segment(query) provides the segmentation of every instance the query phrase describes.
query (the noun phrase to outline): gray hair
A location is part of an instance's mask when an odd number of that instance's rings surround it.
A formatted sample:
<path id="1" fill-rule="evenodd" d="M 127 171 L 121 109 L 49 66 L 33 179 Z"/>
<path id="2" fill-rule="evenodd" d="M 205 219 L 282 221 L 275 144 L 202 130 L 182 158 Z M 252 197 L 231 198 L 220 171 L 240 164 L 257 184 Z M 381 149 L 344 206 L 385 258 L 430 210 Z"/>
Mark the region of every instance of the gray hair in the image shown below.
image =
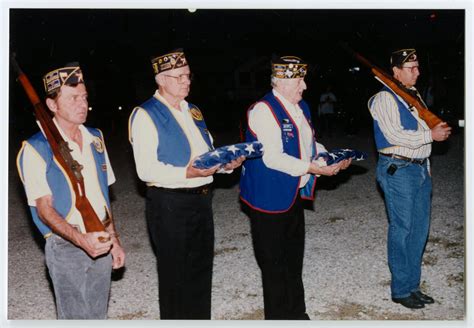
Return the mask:
<path id="1" fill-rule="evenodd" d="M 271 85 L 272 87 L 276 87 L 278 83 L 279 83 L 283 80 L 279 78 L 276 78 L 276 77 L 272 75 L 271 78 Z"/>

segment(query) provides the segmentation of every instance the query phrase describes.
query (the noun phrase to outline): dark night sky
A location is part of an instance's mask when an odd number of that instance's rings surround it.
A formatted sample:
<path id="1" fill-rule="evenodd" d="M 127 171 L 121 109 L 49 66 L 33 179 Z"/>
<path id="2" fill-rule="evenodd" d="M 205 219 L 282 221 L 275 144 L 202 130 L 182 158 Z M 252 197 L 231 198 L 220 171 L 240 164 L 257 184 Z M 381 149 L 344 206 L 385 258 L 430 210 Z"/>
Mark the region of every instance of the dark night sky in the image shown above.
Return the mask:
<path id="1" fill-rule="evenodd" d="M 390 52 L 401 47 L 415 47 L 418 51 L 423 72 L 418 86 L 423 87 L 431 76 L 440 91 L 440 97 L 456 99 L 455 109 L 462 117 L 464 109 L 464 42 L 465 10 L 275 10 L 225 9 L 197 10 L 194 14 L 184 9 L 10 9 L 10 48 L 16 52 L 19 63 L 42 96 L 41 76 L 49 70 L 70 61 L 76 60 L 81 63 L 90 96 L 90 105 L 100 111 L 92 111 L 89 118 L 92 126 L 117 117 L 125 120 L 131 110 L 152 95 L 155 87 L 150 62 L 151 57 L 176 47 L 183 47 L 195 75 L 189 99 L 201 108 L 211 129 L 219 129 L 227 124 L 236 125 L 248 106 L 269 90 L 269 61 L 272 54 L 299 55 L 310 63 L 312 74 L 308 76 L 308 89 L 304 95 L 314 109 L 317 105 L 316 100 L 326 84 L 332 83 L 345 111 L 361 111 L 367 117 L 366 100 L 381 87 L 364 68 L 356 74 L 349 73 L 349 68 L 358 64 L 338 46 L 339 41 L 347 42 L 355 49 L 381 67 L 386 68 Z M 21 113 L 27 113 L 28 103 L 25 95 L 11 73 L 10 86 L 10 121 L 19 124 Z M 242 81 L 253 80 L 251 90 L 243 90 Z M 117 112 L 118 105 L 125 107 L 121 113 Z"/>

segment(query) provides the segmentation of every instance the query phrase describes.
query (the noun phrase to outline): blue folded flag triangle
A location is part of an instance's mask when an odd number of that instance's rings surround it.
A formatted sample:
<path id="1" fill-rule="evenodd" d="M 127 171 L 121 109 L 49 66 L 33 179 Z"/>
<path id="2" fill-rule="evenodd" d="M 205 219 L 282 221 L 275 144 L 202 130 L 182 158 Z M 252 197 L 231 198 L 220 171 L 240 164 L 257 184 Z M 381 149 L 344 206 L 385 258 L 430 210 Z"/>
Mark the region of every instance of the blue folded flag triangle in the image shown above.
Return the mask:
<path id="1" fill-rule="evenodd" d="M 323 152 L 318 154 L 315 159 L 322 158 L 326 161 L 327 165 L 331 165 L 339 162 L 343 160 L 351 158 L 356 161 L 364 160 L 367 158 L 367 154 L 364 152 L 359 151 L 350 149 L 333 149 L 329 152 Z"/>
<path id="2" fill-rule="evenodd" d="M 193 167 L 200 169 L 205 169 L 213 167 L 217 165 L 222 166 L 242 156 L 246 156 L 246 159 L 260 157 L 263 155 L 263 145 L 259 142 L 247 142 L 223 146 L 203 154 L 198 157 L 193 163 Z"/>

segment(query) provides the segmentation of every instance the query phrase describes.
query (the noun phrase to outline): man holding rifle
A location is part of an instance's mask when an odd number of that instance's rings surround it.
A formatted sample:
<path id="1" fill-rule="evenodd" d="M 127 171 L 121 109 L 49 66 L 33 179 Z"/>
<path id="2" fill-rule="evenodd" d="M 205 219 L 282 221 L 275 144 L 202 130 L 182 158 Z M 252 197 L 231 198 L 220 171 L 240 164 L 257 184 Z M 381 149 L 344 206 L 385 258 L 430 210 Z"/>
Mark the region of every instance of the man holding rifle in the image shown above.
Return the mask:
<path id="1" fill-rule="evenodd" d="M 384 194 L 389 221 L 388 236 L 388 262 L 392 276 L 391 285 L 391 295 L 393 301 L 411 309 L 418 309 L 435 302 L 433 298 L 421 292 L 420 288 L 421 266 L 424 249 L 428 238 L 431 207 L 431 194 L 432 186 L 429 159 L 432 141 L 445 141 L 451 133 L 451 128 L 444 122 L 438 123 L 430 129 L 425 121 L 420 118 L 421 114 L 418 110 L 410 106 L 391 88 L 384 86 L 381 91 L 371 98 L 368 105 L 374 121 L 375 142 L 379 155 L 376 176 Z M 415 95 L 419 101 L 423 102 L 415 87 L 416 81 L 420 74 L 417 54 L 415 49 L 402 49 L 392 53 L 390 61 L 394 79 L 398 81 L 405 90 Z"/>
<path id="2" fill-rule="evenodd" d="M 86 232 L 83 216 L 75 206 L 76 195 L 70 180 L 56 158 L 42 130 L 24 142 L 17 159 L 18 169 L 24 186 L 34 222 L 46 240 L 45 249 L 46 262 L 53 285 L 56 299 L 57 313 L 59 319 L 106 319 L 111 278 L 111 270 L 124 266 L 125 254 L 111 219 L 108 186 L 116 181 L 109 161 L 101 131 L 93 128 L 87 128 L 82 124 L 86 121 L 88 110 L 87 92 L 83 79 L 82 72 L 78 63 L 71 63 L 45 74 L 43 79 L 46 95 L 46 105 L 53 114 L 53 121 L 71 152 L 72 158 L 82 166 L 80 172 L 83 176 L 85 193 L 93 209 L 105 226 L 105 231 L 95 232 Z"/>

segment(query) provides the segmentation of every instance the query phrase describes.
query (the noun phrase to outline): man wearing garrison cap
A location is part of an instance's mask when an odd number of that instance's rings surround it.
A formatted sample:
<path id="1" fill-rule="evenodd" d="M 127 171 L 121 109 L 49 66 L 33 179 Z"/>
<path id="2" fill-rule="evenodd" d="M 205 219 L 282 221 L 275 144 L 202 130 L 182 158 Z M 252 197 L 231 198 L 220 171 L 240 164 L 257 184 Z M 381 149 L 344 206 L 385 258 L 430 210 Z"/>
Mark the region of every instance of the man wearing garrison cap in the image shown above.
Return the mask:
<path id="1" fill-rule="evenodd" d="M 301 199 L 313 199 L 316 177 L 321 175 L 332 176 L 351 165 L 349 159 L 329 166 L 323 161 L 312 161 L 318 153 L 326 151 L 323 145 L 316 142 L 308 105 L 301 97 L 306 88 L 305 77 L 308 69 L 307 64 L 298 57 L 292 56 L 276 57 L 272 62 L 271 91 L 249 109 L 246 141 L 259 141 L 263 144 L 264 154 L 262 158 L 248 159 L 243 165 L 240 187 L 240 196 L 244 210 L 250 218 L 253 244 L 257 262 L 261 270 L 262 278 L 265 319 L 310 320 L 306 310 L 302 277 L 305 234 L 304 212 Z"/>
<path id="2" fill-rule="evenodd" d="M 152 97 L 134 109 L 129 120 L 130 143 L 132 144 L 138 177 L 147 184 L 146 217 L 158 264 L 160 319 L 210 319 L 211 311 L 211 295 L 214 242 L 214 232 L 212 206 L 212 187 L 213 175 L 218 170 L 218 166 L 207 169 L 198 169 L 192 166 L 196 157 L 213 149 L 213 140 L 207 128 L 201 111 L 194 105 L 185 100 L 190 91 L 191 79 L 191 71 L 182 48 L 157 57 L 152 60 L 152 67 L 158 89 Z M 226 164 L 224 170 L 230 171 L 241 165 L 243 157 Z"/>
<path id="3" fill-rule="evenodd" d="M 108 188 L 115 180 L 104 143 L 104 139 L 100 130 L 84 126 L 88 111 L 87 91 L 84 82 L 82 72 L 78 63 L 71 63 L 46 74 L 43 79 L 46 96 L 46 105 L 53 113 L 53 120 L 71 152 L 72 157 L 81 165 L 86 195 L 98 217 L 102 220 L 106 228 L 106 232 L 86 232 L 82 216 L 74 204 L 75 195 L 68 177 L 56 161 L 45 135 L 40 131 L 24 142 L 17 159 L 19 173 L 24 185 L 33 220 L 41 234 L 46 238 L 45 249 L 46 262 L 54 289 L 58 319 L 106 319 L 111 278 L 111 270 L 124 266 L 125 256 L 111 218 Z M 100 237 L 108 241 L 99 241 Z"/>
<path id="4" fill-rule="evenodd" d="M 423 293 L 420 289 L 421 267 L 423 255 L 429 232 L 430 220 L 432 187 L 429 158 L 433 141 L 445 141 L 449 136 L 452 129 L 443 121 L 431 129 L 419 116 L 416 108 L 412 108 L 388 86 L 384 86 L 381 90 L 369 100 L 368 106 L 374 121 L 374 137 L 379 156 L 377 167 L 377 180 L 384 193 L 385 203 L 389 220 L 387 248 L 388 254 L 388 262 L 391 273 L 391 296 L 393 301 L 411 309 L 419 309 L 434 302 L 433 298 Z M 390 63 L 394 78 L 405 88 L 423 102 L 415 86 L 420 73 L 417 53 L 415 49 L 408 48 L 395 51 L 391 54 Z"/>

